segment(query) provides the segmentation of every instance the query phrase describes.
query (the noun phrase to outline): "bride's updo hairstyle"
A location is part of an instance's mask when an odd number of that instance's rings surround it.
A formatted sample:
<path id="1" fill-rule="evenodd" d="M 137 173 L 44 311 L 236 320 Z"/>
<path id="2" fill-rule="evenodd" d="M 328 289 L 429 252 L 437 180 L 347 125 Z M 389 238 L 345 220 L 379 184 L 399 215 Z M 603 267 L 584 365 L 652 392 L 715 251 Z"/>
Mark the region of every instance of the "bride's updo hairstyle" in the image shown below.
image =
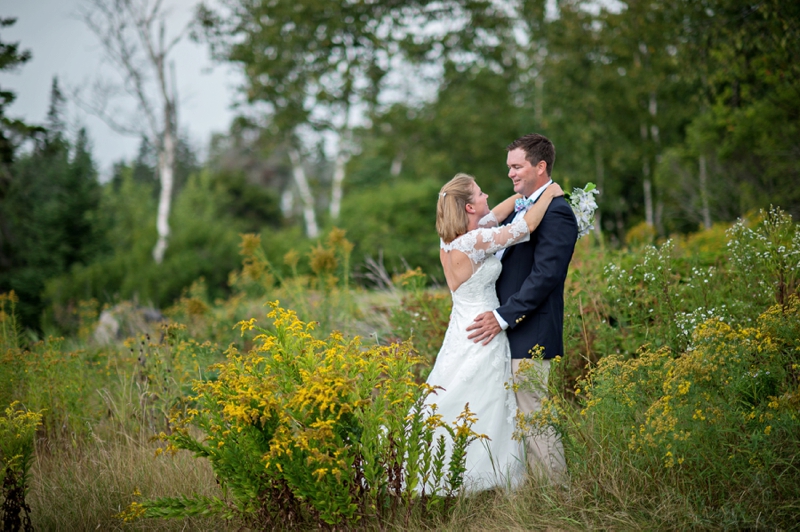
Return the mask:
<path id="1" fill-rule="evenodd" d="M 466 204 L 471 203 L 473 199 L 474 177 L 464 173 L 459 173 L 442 187 L 440 191 L 437 204 L 436 229 L 441 239 L 446 243 L 450 243 L 457 237 L 467 232 L 469 220 L 465 208 Z"/>

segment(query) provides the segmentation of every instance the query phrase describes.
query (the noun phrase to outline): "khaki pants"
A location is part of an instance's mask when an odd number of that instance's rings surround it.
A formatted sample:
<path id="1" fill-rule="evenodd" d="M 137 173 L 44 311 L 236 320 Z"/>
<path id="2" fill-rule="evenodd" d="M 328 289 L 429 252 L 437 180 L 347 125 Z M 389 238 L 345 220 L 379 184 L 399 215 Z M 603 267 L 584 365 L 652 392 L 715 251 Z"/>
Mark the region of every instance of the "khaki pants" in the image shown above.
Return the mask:
<path id="1" fill-rule="evenodd" d="M 541 474 L 545 474 L 553 480 L 558 481 L 562 480 L 566 472 L 566 467 L 562 443 L 560 438 L 551 426 L 544 434 L 528 436 L 525 439 L 525 446 L 527 457 L 527 462 L 531 472 Z M 542 399 L 547 396 L 547 386 L 550 369 L 550 360 L 533 360 L 534 369 L 538 377 L 533 387 L 533 391 L 521 388 L 515 393 L 518 408 L 522 413 L 527 414 L 541 409 Z M 521 359 L 512 359 L 512 368 L 514 383 L 520 383 L 528 378 L 517 375 Z"/>

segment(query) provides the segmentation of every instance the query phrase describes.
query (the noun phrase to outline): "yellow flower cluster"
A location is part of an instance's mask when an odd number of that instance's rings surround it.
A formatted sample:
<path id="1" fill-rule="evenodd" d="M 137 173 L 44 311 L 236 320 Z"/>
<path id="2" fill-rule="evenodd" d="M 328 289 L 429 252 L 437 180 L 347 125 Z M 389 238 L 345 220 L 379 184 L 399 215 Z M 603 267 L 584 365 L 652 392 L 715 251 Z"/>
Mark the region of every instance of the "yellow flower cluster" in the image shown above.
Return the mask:
<path id="1" fill-rule="evenodd" d="M 3 471 L 10 470 L 17 470 L 26 463 L 33 449 L 33 439 L 36 429 L 41 423 L 43 413 L 30 411 L 24 408 L 19 401 L 15 401 L 5 408 L 4 414 L 0 416 L 0 467 Z"/>
<path id="2" fill-rule="evenodd" d="M 584 418 L 603 417 L 628 427 L 628 449 L 642 455 L 657 456 L 665 468 L 673 468 L 688 461 L 706 468 L 718 467 L 711 463 L 715 454 L 732 458 L 738 455 L 748 456 L 748 465 L 763 467 L 761 459 L 754 460 L 753 450 L 745 451 L 745 446 L 757 444 L 761 438 L 774 436 L 779 422 L 785 427 L 796 426 L 800 393 L 800 378 L 791 360 L 800 354 L 800 300 L 792 296 L 789 305 L 776 305 L 760 316 L 755 326 L 735 328 L 715 318 L 697 326 L 692 336 L 692 348 L 677 357 L 667 349 L 650 350 L 644 347 L 633 360 L 611 355 L 603 358 L 585 381 L 579 382 Z M 555 423 L 542 413 L 540 423 Z"/>
<path id="3" fill-rule="evenodd" d="M 409 488 L 396 480 L 406 466 L 414 479 L 417 464 L 408 465 L 412 456 L 432 468 L 433 433 L 445 427 L 462 451 L 477 435 L 470 429 L 477 419 L 467 408 L 451 428 L 433 411 L 429 417 L 421 415 L 420 406 L 431 387 L 416 382 L 413 370 L 419 359 L 409 344 L 363 348 L 358 338 L 348 339 L 336 332 L 321 340 L 312 336 L 314 324 L 301 321 L 295 312 L 283 308 L 274 300 L 267 315 L 273 321 L 272 331 L 258 326 L 254 318 L 238 323 L 241 332 L 255 331 L 254 346 L 244 354 L 232 346 L 226 354 L 228 360 L 211 368 L 219 374 L 215 379 L 195 382 L 191 406 L 174 417 L 169 449 L 186 448 L 208 457 L 222 478 L 233 486 L 243 486 L 240 496 L 251 499 L 253 493 L 269 492 L 276 485 L 285 486 L 296 500 L 308 505 L 328 524 L 357 518 L 357 507 L 378 509 L 377 498 L 387 496 L 388 485 L 399 492 Z M 192 439 L 189 423 L 199 427 L 206 437 L 202 443 Z M 242 462 L 263 464 L 254 476 L 247 476 L 252 468 Z M 264 499 L 263 504 L 284 504 Z"/>
<path id="4" fill-rule="evenodd" d="M 428 276 L 418 267 L 414 269 L 409 269 L 403 273 L 394 275 L 392 280 L 394 284 L 404 288 L 415 289 L 424 285 Z"/>
<path id="5" fill-rule="evenodd" d="M 125 523 L 131 523 L 145 516 L 146 512 L 145 506 L 138 502 L 134 501 L 123 511 L 115 515 L 116 518 L 121 520 Z"/>

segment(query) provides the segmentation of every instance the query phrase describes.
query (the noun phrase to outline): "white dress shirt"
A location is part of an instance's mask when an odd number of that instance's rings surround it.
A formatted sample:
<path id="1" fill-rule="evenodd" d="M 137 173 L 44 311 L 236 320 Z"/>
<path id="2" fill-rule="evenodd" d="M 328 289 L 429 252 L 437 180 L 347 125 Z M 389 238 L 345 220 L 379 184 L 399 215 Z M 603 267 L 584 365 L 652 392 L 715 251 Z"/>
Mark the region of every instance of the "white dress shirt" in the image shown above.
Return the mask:
<path id="1" fill-rule="evenodd" d="M 549 185 L 554 182 L 550 179 L 547 183 L 535 191 L 530 197 L 524 199 L 532 199 L 535 203 Z M 502 330 L 506 330 L 508 328 L 508 324 L 500 315 L 497 310 L 493 310 L 494 315 Z M 517 213 L 512 221 L 514 221 L 525 214 L 532 204 Z M 498 259 L 502 259 L 505 249 L 502 249 L 495 254 Z"/>

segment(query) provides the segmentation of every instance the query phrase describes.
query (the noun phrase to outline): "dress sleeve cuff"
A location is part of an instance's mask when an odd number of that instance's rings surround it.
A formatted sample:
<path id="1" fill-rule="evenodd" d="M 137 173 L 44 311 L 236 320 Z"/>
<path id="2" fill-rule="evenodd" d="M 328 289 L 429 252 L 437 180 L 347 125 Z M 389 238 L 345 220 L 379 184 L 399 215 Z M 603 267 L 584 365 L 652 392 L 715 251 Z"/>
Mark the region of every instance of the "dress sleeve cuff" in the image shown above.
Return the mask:
<path id="1" fill-rule="evenodd" d="M 498 227 L 499 223 L 493 212 L 490 211 L 489 213 L 479 220 L 478 225 L 480 227 Z"/>

